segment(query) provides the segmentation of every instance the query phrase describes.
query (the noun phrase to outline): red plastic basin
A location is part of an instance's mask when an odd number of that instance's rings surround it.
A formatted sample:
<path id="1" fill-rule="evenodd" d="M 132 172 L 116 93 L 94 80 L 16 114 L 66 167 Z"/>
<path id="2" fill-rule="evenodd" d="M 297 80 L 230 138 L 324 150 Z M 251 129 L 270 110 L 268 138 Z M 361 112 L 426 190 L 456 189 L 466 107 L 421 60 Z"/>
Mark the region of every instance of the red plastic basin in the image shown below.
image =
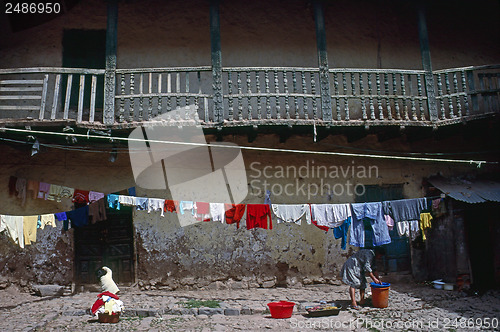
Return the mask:
<path id="1" fill-rule="evenodd" d="M 293 310 L 295 303 L 286 301 L 281 301 L 277 302 L 272 302 L 267 304 L 270 310 L 270 311 L 272 318 L 276 318 L 280 319 L 285 318 L 290 318 L 292 315 Z"/>

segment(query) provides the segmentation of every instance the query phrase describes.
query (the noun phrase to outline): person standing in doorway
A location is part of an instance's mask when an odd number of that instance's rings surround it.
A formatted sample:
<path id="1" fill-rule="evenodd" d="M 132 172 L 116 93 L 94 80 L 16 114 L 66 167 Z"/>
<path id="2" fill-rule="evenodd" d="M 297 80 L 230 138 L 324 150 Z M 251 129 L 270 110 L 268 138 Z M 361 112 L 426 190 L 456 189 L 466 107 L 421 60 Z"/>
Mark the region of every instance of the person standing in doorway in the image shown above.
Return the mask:
<path id="1" fill-rule="evenodd" d="M 384 248 L 380 247 L 376 247 L 373 249 L 361 249 L 348 258 L 344 264 L 341 271 L 342 281 L 349 286 L 349 292 L 351 303 L 351 307 L 354 309 L 360 309 L 356 301 L 356 289 L 359 289 L 360 295 L 360 299 L 359 304 L 363 305 L 365 301 L 364 297 L 367 284 L 365 276 L 368 273 L 373 282 L 380 284 L 381 282 L 377 272 L 374 269 L 376 260 L 385 254 Z"/>

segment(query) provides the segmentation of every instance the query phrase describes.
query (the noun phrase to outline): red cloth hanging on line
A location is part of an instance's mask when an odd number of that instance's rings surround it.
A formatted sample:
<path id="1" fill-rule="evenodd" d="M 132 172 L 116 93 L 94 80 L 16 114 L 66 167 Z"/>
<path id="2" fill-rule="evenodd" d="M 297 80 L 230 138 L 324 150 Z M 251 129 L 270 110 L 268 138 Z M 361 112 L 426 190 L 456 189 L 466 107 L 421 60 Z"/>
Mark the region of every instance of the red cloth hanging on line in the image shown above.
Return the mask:
<path id="1" fill-rule="evenodd" d="M 247 215 L 246 219 L 247 229 L 257 228 L 272 229 L 272 222 L 270 209 L 268 204 L 247 204 Z M 267 223 L 269 218 L 269 224 Z"/>

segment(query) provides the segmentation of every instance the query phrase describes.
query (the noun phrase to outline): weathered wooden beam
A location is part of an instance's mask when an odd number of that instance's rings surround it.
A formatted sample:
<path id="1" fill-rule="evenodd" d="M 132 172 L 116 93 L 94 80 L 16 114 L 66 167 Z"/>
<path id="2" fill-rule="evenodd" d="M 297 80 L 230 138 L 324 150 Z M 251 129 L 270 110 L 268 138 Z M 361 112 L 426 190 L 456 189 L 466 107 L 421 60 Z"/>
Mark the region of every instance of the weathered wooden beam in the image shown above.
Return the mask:
<path id="1" fill-rule="evenodd" d="M 436 98 L 436 94 L 434 86 L 434 79 L 432 69 L 431 57 L 430 53 L 429 42 L 427 27 L 425 14 L 425 10 L 423 2 L 421 2 L 417 5 L 418 17 L 418 25 L 420 45 L 423 68 L 425 73 L 425 84 L 427 97 L 427 101 L 429 114 L 429 118 L 432 122 L 436 122 L 438 119 L 438 114 Z"/>
<path id="2" fill-rule="evenodd" d="M 104 101 L 103 120 L 104 124 L 109 125 L 114 124 L 115 102 L 116 74 L 117 58 L 117 34 L 118 12 L 118 5 L 117 0 L 108 0 L 107 7 L 107 20 L 106 43 L 106 63 L 104 85 Z"/>
<path id="3" fill-rule="evenodd" d="M 210 26 L 211 48 L 212 75 L 213 77 L 213 106 L 214 108 L 213 121 L 217 123 L 223 122 L 224 117 L 223 114 L 223 102 L 222 79 L 222 66 L 220 32 L 219 0 L 210 0 Z"/>
<path id="4" fill-rule="evenodd" d="M 318 0 L 315 0 L 313 4 L 314 6 L 314 13 L 316 32 L 317 47 L 320 84 L 321 105 L 322 113 L 322 121 L 332 121 L 331 95 L 330 90 L 329 74 L 325 27 L 322 3 Z"/>

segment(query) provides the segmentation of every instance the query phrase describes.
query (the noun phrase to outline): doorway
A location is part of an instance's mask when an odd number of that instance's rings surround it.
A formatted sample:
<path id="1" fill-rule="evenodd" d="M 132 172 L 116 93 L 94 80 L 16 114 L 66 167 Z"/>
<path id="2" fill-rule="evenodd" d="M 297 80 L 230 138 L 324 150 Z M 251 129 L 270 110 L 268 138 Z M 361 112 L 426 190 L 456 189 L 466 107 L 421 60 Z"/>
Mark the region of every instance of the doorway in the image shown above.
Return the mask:
<path id="1" fill-rule="evenodd" d="M 129 207 L 122 207 L 121 210 L 107 210 L 107 220 L 84 226 L 80 228 L 75 228 L 74 236 L 75 240 L 75 276 L 77 284 L 94 284 L 99 282 L 95 274 L 96 270 L 103 266 L 109 267 L 113 272 L 113 278 L 116 283 L 126 284 L 130 284 L 134 282 L 134 256 L 132 214 L 132 209 Z"/>
<path id="2" fill-rule="evenodd" d="M 407 237 L 399 235 L 395 226 L 394 229 L 389 231 L 391 239 L 391 243 L 384 245 L 386 251 L 385 260 L 385 272 L 407 272 L 411 271 L 411 259 L 409 241 Z M 366 185 L 364 195 L 356 196 L 356 202 L 380 202 L 388 200 L 392 200 L 403 199 L 403 184 L 394 184 L 390 185 Z M 365 233 L 365 246 L 370 247 L 373 243 L 373 232 L 370 221 L 364 219 Z"/>

